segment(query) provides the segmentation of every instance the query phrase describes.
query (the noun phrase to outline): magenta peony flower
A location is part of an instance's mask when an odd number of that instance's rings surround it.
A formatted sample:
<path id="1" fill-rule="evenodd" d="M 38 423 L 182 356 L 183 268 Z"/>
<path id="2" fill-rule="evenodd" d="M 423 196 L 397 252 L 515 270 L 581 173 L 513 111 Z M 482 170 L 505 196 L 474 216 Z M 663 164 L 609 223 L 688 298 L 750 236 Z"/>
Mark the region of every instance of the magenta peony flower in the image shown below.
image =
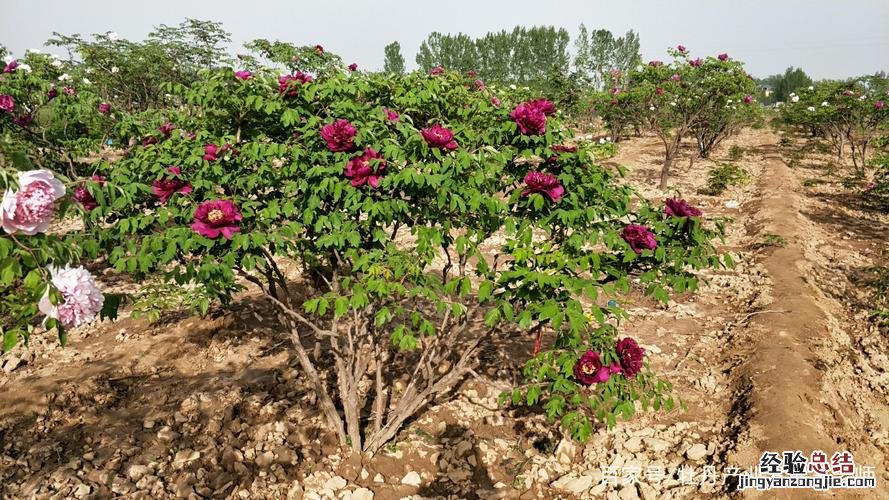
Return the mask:
<path id="1" fill-rule="evenodd" d="M 864 186 L 864 190 L 865 192 L 869 192 L 875 189 L 876 188 L 876 184 L 872 181 L 867 183 Z"/>
<path id="2" fill-rule="evenodd" d="M 452 131 L 438 124 L 434 124 L 432 127 L 421 129 L 421 134 L 426 142 L 431 147 L 439 148 L 444 151 L 450 151 L 456 149 L 458 146 L 456 142 Z"/>
<path id="3" fill-rule="evenodd" d="M 560 145 L 554 145 L 550 148 L 554 151 L 557 152 L 569 153 L 573 153 L 577 152 L 578 148 L 576 146 Z"/>
<path id="4" fill-rule="evenodd" d="M 13 123 L 21 127 L 26 127 L 30 125 L 33 121 L 33 115 L 29 114 L 24 114 L 13 119 Z"/>
<path id="5" fill-rule="evenodd" d="M 85 186 L 79 186 L 75 188 L 73 197 L 76 201 L 80 203 L 86 211 L 90 211 L 98 207 L 98 204 L 93 196 Z"/>
<path id="6" fill-rule="evenodd" d="M 501 105 L 501 101 L 498 97 L 494 96 L 491 99 L 491 104 L 495 106 L 495 107 L 499 107 Z"/>
<path id="7" fill-rule="evenodd" d="M 192 190 L 192 186 L 186 181 L 180 178 L 181 174 L 181 168 L 177 166 L 170 166 L 167 171 L 175 177 L 167 179 L 159 179 L 154 181 L 152 185 L 152 189 L 154 193 L 159 199 L 163 205 L 176 193 L 183 194 L 189 194 Z"/>
<path id="8" fill-rule="evenodd" d="M 324 49 L 322 45 L 318 44 L 314 46 L 315 51 L 319 54 L 323 54 L 324 53 Z"/>
<path id="9" fill-rule="evenodd" d="M 9 95 L 0 95 L 0 111 L 11 113 L 14 111 L 15 106 L 15 102 L 13 97 Z"/>
<path id="10" fill-rule="evenodd" d="M 729 58 L 727 53 L 723 53 L 718 55 L 718 59 L 721 61 L 725 61 Z"/>
<path id="11" fill-rule="evenodd" d="M 639 347 L 635 340 L 629 337 L 626 337 L 617 342 L 616 350 L 620 360 L 621 371 L 624 376 L 629 379 L 633 378 L 642 368 L 642 363 L 645 352 L 643 348 Z"/>
<path id="12" fill-rule="evenodd" d="M 8 63 L 5 66 L 2 72 L 3 73 L 13 73 L 19 65 L 18 61 L 13 59 Z"/>
<path id="13" fill-rule="evenodd" d="M 701 58 L 699 58 L 689 61 L 689 63 L 692 67 L 696 67 L 696 68 L 701 66 L 703 62 Z"/>
<path id="14" fill-rule="evenodd" d="M 481 79 L 476 79 L 473 84 L 476 90 L 484 90 L 485 88 L 485 84 L 483 80 Z"/>
<path id="15" fill-rule="evenodd" d="M 543 99 L 538 100 L 528 101 L 520 104 L 510 113 L 510 117 L 516 122 L 520 131 L 524 135 L 543 135 L 546 131 L 546 116 L 551 114 L 556 110 L 550 101 Z"/>
<path id="16" fill-rule="evenodd" d="M 753 97 L 750 95 L 745 95 L 743 99 L 743 102 L 746 104 L 751 104 L 753 101 Z"/>
<path id="17" fill-rule="evenodd" d="M 202 235 L 213 239 L 217 238 L 221 235 L 227 239 L 231 239 L 234 233 L 239 232 L 241 228 L 235 223 L 242 220 L 242 216 L 235 204 L 227 200 L 214 200 L 201 203 L 196 209 L 194 215 L 194 222 L 190 227 L 196 232 Z"/>
<path id="18" fill-rule="evenodd" d="M 432 68 L 429 73 L 430 75 L 435 76 L 440 75 L 444 73 L 444 68 L 441 66 L 437 66 L 433 68 Z"/>
<path id="19" fill-rule="evenodd" d="M 48 289 L 37 305 L 39 310 L 49 318 L 57 319 L 64 328 L 70 329 L 93 321 L 101 310 L 104 302 L 104 297 L 91 274 L 82 265 L 74 268 L 67 265 L 63 268 L 49 266 L 52 284 L 60 293 L 62 297 L 61 302 L 55 305 L 51 303 Z"/>
<path id="20" fill-rule="evenodd" d="M 663 62 L 659 60 L 653 60 L 648 63 L 648 65 L 654 67 L 658 67 L 663 65 Z"/>
<path id="21" fill-rule="evenodd" d="M 614 95 L 616 95 L 620 93 L 621 92 L 620 88 L 616 87 L 613 87 L 611 90 L 611 94 Z"/>
<path id="22" fill-rule="evenodd" d="M 659 96 L 664 94 L 664 92 L 663 88 L 659 87 L 657 87 L 656 90 L 656 94 L 659 95 Z"/>
<path id="23" fill-rule="evenodd" d="M 657 242 L 654 234 L 649 229 L 644 226 L 636 224 L 629 224 L 621 231 L 621 236 L 631 247 L 634 252 L 638 254 L 645 249 L 652 250 L 656 248 Z"/>
<path id="24" fill-rule="evenodd" d="M 574 378 L 581 384 L 589 386 L 595 383 L 603 383 L 608 381 L 612 374 L 621 372 L 621 367 L 619 363 L 613 363 L 609 366 L 603 365 L 599 352 L 588 350 L 579 358 L 574 368 Z"/>
<path id="25" fill-rule="evenodd" d="M 351 71 L 357 71 L 358 67 L 357 63 L 352 63 L 348 65 L 348 69 Z"/>
<path id="26" fill-rule="evenodd" d="M 253 75 L 251 71 L 245 70 L 240 70 L 235 72 L 234 71 L 234 76 L 239 79 L 245 81 L 251 79 Z"/>
<path id="27" fill-rule="evenodd" d="M 104 114 L 106 115 L 110 113 L 111 109 L 111 105 L 108 103 L 104 102 L 99 104 L 97 108 L 99 113 Z"/>
<path id="28" fill-rule="evenodd" d="M 554 202 L 558 201 L 565 195 L 565 190 L 558 178 L 554 174 L 532 171 L 526 174 L 524 181 L 527 187 L 520 195 L 526 197 L 532 193 L 536 192 L 544 194 L 550 198 Z"/>
<path id="29" fill-rule="evenodd" d="M 680 75 L 676 74 L 674 74 L 671 76 L 671 80 L 674 81 L 680 81 L 681 79 Z"/>
<path id="30" fill-rule="evenodd" d="M 48 101 L 50 101 L 58 96 L 58 90 L 54 87 L 52 87 L 47 93 L 47 97 Z"/>
<path id="31" fill-rule="evenodd" d="M 687 50 L 685 46 L 683 45 L 679 45 L 678 44 L 677 49 L 680 53 L 685 53 Z"/>
<path id="32" fill-rule="evenodd" d="M 145 147 L 156 144 L 159 142 L 158 138 L 154 136 L 146 136 L 142 141 L 142 145 Z"/>
<path id="33" fill-rule="evenodd" d="M 348 161 L 344 169 L 344 175 L 351 180 L 352 187 L 359 187 L 367 183 L 375 189 L 377 188 L 386 168 L 386 162 L 382 160 L 382 156 L 373 149 L 368 146 L 362 154 L 354 157 Z M 376 169 L 375 171 L 371 160 L 379 160 L 376 164 Z"/>
<path id="34" fill-rule="evenodd" d="M 171 122 L 164 122 L 157 130 L 162 133 L 167 139 L 172 135 L 172 131 L 175 129 L 175 125 Z"/>
<path id="35" fill-rule="evenodd" d="M 328 149 L 333 152 L 339 152 L 348 151 L 354 148 L 354 139 L 357 133 L 357 129 L 347 120 L 343 119 L 339 119 L 334 122 L 326 125 L 321 128 L 321 136 L 327 143 Z"/>
<path id="36" fill-rule="evenodd" d="M 66 192 L 63 184 L 56 179 L 51 171 L 40 169 L 18 173 L 18 179 L 19 189 L 16 193 L 9 189 L 5 193 L 0 204 L 0 226 L 9 234 L 19 233 L 30 235 L 46 232 L 55 213 L 55 201 L 62 197 Z"/>
<path id="37" fill-rule="evenodd" d="M 684 199 L 676 198 L 672 198 L 665 200 L 664 213 L 669 216 L 678 217 L 697 217 L 702 215 L 702 211 L 695 207 L 689 205 Z"/>
<path id="38" fill-rule="evenodd" d="M 883 101 L 876 101 L 874 105 L 874 108 L 878 110 L 883 110 L 885 105 Z"/>
<path id="39" fill-rule="evenodd" d="M 312 81 L 312 76 L 297 71 L 294 75 L 284 75 L 279 78 L 279 94 L 283 94 L 290 98 L 298 95 L 298 88 L 300 84 L 305 84 Z"/>
<path id="40" fill-rule="evenodd" d="M 74 96 L 76 93 L 75 87 L 67 86 L 63 88 L 63 92 L 67 95 L 70 96 Z"/>
<path id="41" fill-rule="evenodd" d="M 384 111 L 388 120 L 392 122 L 398 122 L 400 118 L 399 114 L 396 112 L 387 108 L 384 108 Z"/>
<path id="42" fill-rule="evenodd" d="M 467 72 L 467 76 L 470 78 L 476 78 L 477 74 L 478 73 L 474 70 L 470 70 Z"/>

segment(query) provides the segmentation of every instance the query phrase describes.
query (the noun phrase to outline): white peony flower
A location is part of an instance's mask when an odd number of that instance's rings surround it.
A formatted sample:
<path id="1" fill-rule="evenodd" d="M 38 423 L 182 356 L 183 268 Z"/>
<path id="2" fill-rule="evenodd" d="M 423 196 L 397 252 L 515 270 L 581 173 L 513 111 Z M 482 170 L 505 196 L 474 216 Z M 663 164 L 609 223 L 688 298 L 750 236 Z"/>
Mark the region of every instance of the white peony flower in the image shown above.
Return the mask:
<path id="1" fill-rule="evenodd" d="M 799 96 L 793 94 L 791 98 L 792 102 L 798 102 L 799 100 Z"/>
<path id="2" fill-rule="evenodd" d="M 41 50 L 33 48 L 30 48 L 26 50 L 26 53 L 30 53 L 39 54 L 41 53 Z"/>
<path id="3" fill-rule="evenodd" d="M 3 57 L 3 61 L 5 64 L 9 64 L 11 62 L 15 60 L 15 58 L 13 55 L 9 54 L 7 54 L 7 55 Z"/>
<path id="4" fill-rule="evenodd" d="M 71 80 L 71 76 L 66 73 L 64 73 L 58 77 L 58 80 L 62 82 L 70 81 Z"/>
<path id="5" fill-rule="evenodd" d="M 58 68 L 62 66 L 62 62 L 60 60 L 56 59 L 51 63 L 51 66 Z"/>
<path id="6" fill-rule="evenodd" d="M 605 144 L 606 142 L 605 138 L 600 138 L 598 142 L 600 143 L 598 144 Z"/>
<path id="7" fill-rule="evenodd" d="M 859 100 L 865 100 L 866 98 L 866 96 L 865 95 L 861 95 L 859 98 Z"/>
<path id="8" fill-rule="evenodd" d="M 650 106 L 649 109 L 650 111 L 654 111 L 656 108 L 654 106 Z"/>
<path id="9" fill-rule="evenodd" d="M 811 91 L 814 90 L 814 86 L 809 86 L 808 89 L 809 90 Z"/>
<path id="10" fill-rule="evenodd" d="M 118 73 L 119 69 L 118 67 L 114 66 L 112 66 L 111 69 L 111 73 Z"/>
<path id="11" fill-rule="evenodd" d="M 830 105 L 829 104 L 827 101 L 823 101 L 821 104 L 822 107 L 826 107 Z"/>
<path id="12" fill-rule="evenodd" d="M 117 33 L 115 32 L 109 32 L 108 35 L 108 39 L 112 41 L 114 41 L 118 40 L 119 37 Z"/>
<path id="13" fill-rule="evenodd" d="M 23 63 L 18 65 L 17 70 L 22 70 L 29 73 L 33 70 L 32 69 L 28 64 Z"/>
<path id="14" fill-rule="evenodd" d="M 83 77 L 82 82 L 87 85 L 91 84 L 91 81 L 88 79 Z"/>
<path id="15" fill-rule="evenodd" d="M 813 106 L 810 106 L 806 109 L 810 112 L 813 112 L 817 109 Z"/>
<path id="16" fill-rule="evenodd" d="M 104 301 L 104 297 L 91 274 L 82 266 L 71 268 L 69 264 L 62 268 L 49 266 L 52 284 L 62 295 L 62 301 L 54 306 L 51 302 L 48 289 L 38 304 L 39 310 L 49 318 L 55 318 L 66 328 L 73 328 L 93 321 L 101 310 Z"/>

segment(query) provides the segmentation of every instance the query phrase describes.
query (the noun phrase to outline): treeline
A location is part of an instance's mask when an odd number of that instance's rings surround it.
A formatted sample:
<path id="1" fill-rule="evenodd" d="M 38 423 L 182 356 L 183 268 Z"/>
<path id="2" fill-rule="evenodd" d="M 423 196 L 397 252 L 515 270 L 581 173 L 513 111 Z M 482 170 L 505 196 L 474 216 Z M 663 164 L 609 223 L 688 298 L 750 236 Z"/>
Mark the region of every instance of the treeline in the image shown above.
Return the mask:
<path id="1" fill-rule="evenodd" d="M 558 76 L 569 76 L 578 83 L 599 88 L 608 80 L 606 76 L 613 70 L 625 71 L 639 63 L 639 36 L 631 30 L 619 37 L 604 29 L 590 31 L 581 23 L 578 36 L 574 42 L 575 53 L 573 57 L 569 50 L 571 38 L 566 29 L 550 26 L 516 27 L 509 31 L 490 32 L 479 38 L 474 38 L 464 33 L 448 34 L 433 32 L 420 45 L 415 61 L 421 70 L 427 71 L 439 66 L 452 70 L 467 72 L 472 71 L 485 80 L 511 84 L 534 85 L 549 81 Z M 386 47 L 384 70 L 391 72 L 404 71 L 403 57 L 396 41 Z"/>

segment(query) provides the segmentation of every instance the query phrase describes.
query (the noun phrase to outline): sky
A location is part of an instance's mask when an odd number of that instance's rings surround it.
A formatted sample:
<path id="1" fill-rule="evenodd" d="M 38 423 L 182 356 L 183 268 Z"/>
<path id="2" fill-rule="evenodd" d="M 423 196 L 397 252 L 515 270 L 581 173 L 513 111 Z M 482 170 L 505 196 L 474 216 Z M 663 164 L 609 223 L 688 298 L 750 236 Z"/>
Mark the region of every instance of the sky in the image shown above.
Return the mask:
<path id="1" fill-rule="evenodd" d="M 356 62 L 363 69 L 373 70 L 382 68 L 384 46 L 394 40 L 399 41 L 409 69 L 414 66 L 415 51 L 430 32 L 454 33 L 463 32 L 473 36 L 521 25 L 551 25 L 566 28 L 574 36 L 581 22 L 590 29 L 607 28 L 617 35 L 631 29 L 640 34 L 643 60 L 666 59 L 666 48 L 682 43 L 695 55 L 704 56 L 725 52 L 746 63 L 747 71 L 758 77 L 782 72 L 788 66 L 801 67 L 814 78 L 845 78 L 889 69 L 889 0 L 634 0 L 605 2 L 597 0 L 504 1 L 462 0 L 427 2 L 400 0 L 353 1 L 241 0 L 156 0 L 135 2 L 123 0 L 0 0 L 0 42 L 18 56 L 29 48 L 40 48 L 53 32 L 89 34 L 113 31 L 123 38 L 140 40 L 157 24 L 176 25 L 187 17 L 221 22 L 232 35 L 231 52 L 237 51 L 245 41 L 257 38 L 277 39 L 301 45 L 320 45 L 342 56 L 345 63 Z"/>

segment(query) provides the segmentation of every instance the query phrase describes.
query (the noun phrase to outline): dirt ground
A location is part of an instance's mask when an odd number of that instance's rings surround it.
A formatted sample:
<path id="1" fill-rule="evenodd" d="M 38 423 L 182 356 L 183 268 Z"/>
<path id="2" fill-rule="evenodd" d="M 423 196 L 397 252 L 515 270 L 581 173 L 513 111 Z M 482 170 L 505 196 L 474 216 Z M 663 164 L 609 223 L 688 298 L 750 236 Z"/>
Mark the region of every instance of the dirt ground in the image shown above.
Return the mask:
<path id="1" fill-rule="evenodd" d="M 704 271 L 699 293 L 679 295 L 665 307 L 634 293 L 620 300 L 631 317 L 620 329 L 640 341 L 657 373 L 672 381 L 689 410 L 642 414 L 609 430 L 601 429 L 583 446 L 563 438 L 538 413 L 499 408 L 496 397 L 513 383 L 534 339 L 518 334 L 499 337 L 484 351 L 479 378 L 465 381 L 451 398 L 432 405 L 402 431 L 395 443 L 370 461 L 340 449 L 323 429 L 313 396 L 289 352 L 286 332 L 277 330 L 271 309 L 255 296 L 246 295 L 227 313 L 204 318 L 171 315 L 156 325 L 127 317 L 71 331 L 69 346 L 61 348 L 51 336 L 33 336 L 29 350 L 20 347 L 0 358 L 0 495 L 4 498 L 331 498 L 361 500 L 407 498 L 587 498 L 630 499 L 716 498 L 740 496 L 723 483 L 726 470 L 756 468 L 764 451 L 851 452 L 857 465 L 873 467 L 877 490 L 835 490 L 828 493 L 773 491 L 759 495 L 768 498 L 889 498 L 889 362 L 886 335 L 866 320 L 869 299 L 860 277 L 887 245 L 889 215 L 869 210 L 860 197 L 860 187 L 842 184 L 842 163 L 797 137 L 782 143 L 779 133 L 749 129 L 720 147 L 710 159 L 679 167 L 668 193 L 656 189 L 661 149 L 656 138 L 634 138 L 621 144 L 618 156 L 603 163 L 630 167 L 627 181 L 639 187 L 641 195 L 658 202 L 677 191 L 710 218 L 728 217 L 726 240 L 719 247 L 738 263 L 733 269 Z M 716 196 L 702 194 L 709 167 L 727 160 L 745 168 L 750 181 Z M 106 276 L 106 286 L 123 290 L 135 286 Z M 726 160 L 730 146 L 744 149 L 741 159 Z"/>

